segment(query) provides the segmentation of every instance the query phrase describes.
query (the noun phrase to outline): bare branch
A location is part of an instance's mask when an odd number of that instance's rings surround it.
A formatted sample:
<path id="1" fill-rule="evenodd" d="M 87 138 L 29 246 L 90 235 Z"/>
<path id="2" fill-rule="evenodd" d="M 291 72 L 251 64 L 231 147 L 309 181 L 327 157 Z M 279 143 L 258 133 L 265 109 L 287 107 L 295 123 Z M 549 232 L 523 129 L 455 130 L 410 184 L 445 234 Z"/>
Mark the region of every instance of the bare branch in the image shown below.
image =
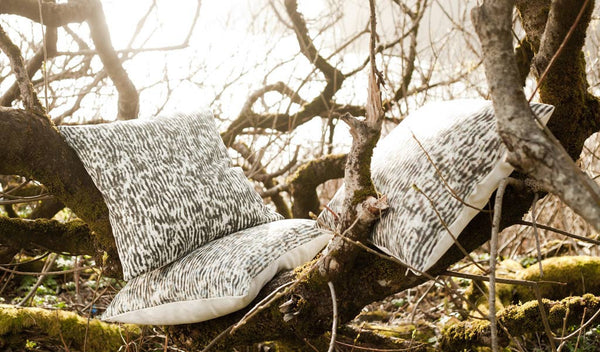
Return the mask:
<path id="1" fill-rule="evenodd" d="M 12 70 L 15 75 L 16 82 L 19 88 L 20 93 L 26 108 L 31 110 L 41 115 L 45 115 L 45 110 L 41 104 L 30 80 L 27 69 L 25 67 L 24 60 L 18 47 L 13 43 L 5 32 L 1 26 L 0 29 L 0 48 L 8 57 L 11 64 Z"/>
<path id="2" fill-rule="evenodd" d="M 286 0 L 285 3 L 286 10 L 292 22 L 294 29 L 302 54 L 322 72 L 328 81 L 337 80 L 337 84 L 334 90 L 337 90 L 344 80 L 344 76 L 341 72 L 326 61 L 318 52 L 313 42 L 308 33 L 308 29 L 305 21 L 302 15 L 298 12 L 296 0 Z"/>
<path id="3" fill-rule="evenodd" d="M 295 218 L 309 218 L 309 213 L 312 212 L 316 214 L 320 211 L 320 201 L 316 191 L 316 187 L 328 180 L 340 178 L 344 176 L 344 166 L 347 161 L 347 155 L 326 155 L 326 156 L 307 162 L 301 166 L 286 180 L 293 198 L 292 213 Z"/>
<path id="4" fill-rule="evenodd" d="M 27 62 L 26 67 L 27 74 L 30 80 L 34 75 L 42 66 L 44 59 L 44 48 L 40 47 L 36 52 L 32 58 Z M 46 50 L 47 58 L 53 58 L 56 54 L 57 31 L 56 27 L 48 27 L 45 34 Z M 0 105 L 3 106 L 10 107 L 12 102 L 19 97 L 19 80 L 17 80 L 4 94 L 0 99 Z"/>
<path id="5" fill-rule="evenodd" d="M 113 82 L 119 94 L 118 109 L 118 119 L 124 120 L 137 118 L 139 110 L 139 97 L 135 87 L 129 78 L 112 46 L 110 35 L 105 18 L 101 3 L 97 0 L 90 5 L 95 9 L 87 20 L 90 28 L 90 33 L 99 56 L 104 66 L 104 69 Z"/>
<path id="6" fill-rule="evenodd" d="M 241 110 L 240 115 L 250 115 L 254 114 L 252 108 L 255 102 L 269 92 L 278 92 L 282 95 L 290 98 L 292 102 L 301 105 L 305 105 L 307 102 L 298 95 L 296 91 L 295 91 L 284 83 L 280 81 L 276 83 L 267 85 L 257 90 L 250 95 Z"/>
<path id="7" fill-rule="evenodd" d="M 250 164 L 252 164 L 256 175 L 260 176 L 255 179 L 263 183 L 266 189 L 272 189 L 277 186 L 273 180 L 273 177 L 269 177 L 264 168 L 260 160 L 256 156 L 254 152 L 244 143 L 237 142 L 232 145 L 232 148 L 242 155 Z M 278 212 L 286 218 L 292 218 L 292 213 L 282 196 L 277 192 L 269 195 L 275 205 Z"/>
<path id="8" fill-rule="evenodd" d="M 99 0 L 86 0 L 72 1 L 65 4 L 56 4 L 42 1 L 42 19 L 40 19 L 38 0 L 15 1 L 9 0 L 0 3 L 0 13 L 7 13 L 19 15 L 48 26 L 57 27 L 70 23 L 87 21 L 90 28 L 90 33 L 97 52 L 107 73 L 113 82 L 119 94 L 118 109 L 118 118 L 123 120 L 136 118 L 139 110 L 139 97 L 135 87 L 129 78 L 112 46 L 110 35 L 106 22 L 102 5 Z"/>
<path id="9" fill-rule="evenodd" d="M 80 23 L 86 20 L 94 10 L 90 5 L 94 0 L 74 0 L 67 3 L 56 4 L 52 2 L 42 1 L 42 15 L 44 24 L 53 27 L 59 27 L 71 23 Z M 38 0 L 4 0 L 0 2 L 0 13 L 13 14 L 25 17 L 33 21 L 40 23 L 40 19 L 39 4 Z"/>

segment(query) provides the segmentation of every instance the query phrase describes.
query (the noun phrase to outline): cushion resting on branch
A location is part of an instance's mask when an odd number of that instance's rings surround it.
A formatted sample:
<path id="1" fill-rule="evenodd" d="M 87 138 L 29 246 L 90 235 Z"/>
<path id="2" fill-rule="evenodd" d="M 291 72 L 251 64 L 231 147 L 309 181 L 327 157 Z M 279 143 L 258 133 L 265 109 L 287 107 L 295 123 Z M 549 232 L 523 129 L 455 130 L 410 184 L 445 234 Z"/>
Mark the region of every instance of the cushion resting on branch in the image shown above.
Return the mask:
<path id="1" fill-rule="evenodd" d="M 160 325 L 192 323 L 212 319 L 238 310 L 249 304 L 257 295 L 261 288 L 281 270 L 292 269 L 310 260 L 328 243 L 332 233 L 316 228 L 314 220 L 291 219 L 277 221 L 243 230 L 208 243 L 173 263 L 137 277 L 129 282 L 117 295 L 105 312 L 101 319 L 113 322 Z"/>
<path id="2" fill-rule="evenodd" d="M 115 122 L 108 124 L 60 127 L 60 131 L 68 143 L 77 153 L 95 184 L 102 194 L 109 209 L 110 220 L 123 270 L 123 275 L 126 280 L 168 264 L 208 242 L 236 231 L 283 218 L 263 204 L 262 200 L 239 168 L 232 168 L 226 149 L 219 135 L 211 112 L 189 114 L 179 114 L 154 118 Z"/>
<path id="3" fill-rule="evenodd" d="M 372 178 L 377 191 L 388 197 L 389 209 L 374 227 L 370 239 L 377 247 L 420 271 L 425 271 L 432 267 L 453 244 L 462 231 L 488 201 L 502 179 L 508 177 L 513 171 L 512 166 L 505 161 L 507 152 L 497 133 L 494 112 L 491 101 L 481 100 L 455 100 L 429 104 L 404 119 L 390 134 L 380 141 L 374 150 L 371 166 Z M 530 105 L 533 112 L 543 123 L 547 122 L 555 107 L 544 104 L 534 103 Z M 318 220 L 322 227 L 336 229 L 335 219 L 330 211 L 324 210 Z M 335 212 L 340 211 L 344 192 L 340 189 L 328 205 Z"/>

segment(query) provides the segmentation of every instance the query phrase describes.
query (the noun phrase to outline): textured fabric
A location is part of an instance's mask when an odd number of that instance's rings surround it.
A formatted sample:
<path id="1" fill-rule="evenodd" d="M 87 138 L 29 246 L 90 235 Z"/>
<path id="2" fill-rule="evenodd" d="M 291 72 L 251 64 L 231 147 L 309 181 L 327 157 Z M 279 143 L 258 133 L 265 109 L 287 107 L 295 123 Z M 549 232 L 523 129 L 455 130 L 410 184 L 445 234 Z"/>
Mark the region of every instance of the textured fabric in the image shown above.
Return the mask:
<path id="1" fill-rule="evenodd" d="M 116 296 L 103 315 L 101 319 L 113 322 L 160 325 L 180 324 L 198 322 L 222 316 L 245 307 L 254 299 L 262 287 L 280 270 L 294 268 L 310 260 L 324 247 L 331 237 L 331 232 L 316 228 L 313 220 L 290 219 L 278 221 L 243 230 L 208 243 L 171 264 L 140 276 L 130 281 Z"/>
<path id="2" fill-rule="evenodd" d="M 282 218 L 267 207 L 239 168 L 231 168 L 229 156 L 217 130 L 211 112 L 195 114 L 185 114 L 96 125 L 74 126 L 64 126 L 59 129 L 70 146 L 75 150 L 103 196 L 109 210 L 110 220 L 126 280 L 169 263 L 210 241 L 236 231 Z"/>
<path id="3" fill-rule="evenodd" d="M 491 102 L 482 100 L 459 100 L 430 104 L 410 115 L 386 137 L 380 141 L 374 151 L 371 168 L 373 181 L 378 192 L 387 196 L 390 208 L 375 226 L 370 237 L 371 241 L 382 250 L 421 271 L 427 271 L 454 244 L 454 240 L 488 201 L 502 179 L 509 176 L 513 169 L 505 160 L 506 150 L 497 133 L 494 111 Z M 549 105 L 535 103 L 531 106 L 534 113 L 545 123 L 549 118 L 554 108 Z M 330 212 L 322 211 L 317 222 L 326 228 L 335 229 L 334 219 Z M 336 194 L 328 206 L 335 211 L 340 211 L 343 198 L 343 187 Z M 437 174 L 436 167 L 442 175 Z"/>

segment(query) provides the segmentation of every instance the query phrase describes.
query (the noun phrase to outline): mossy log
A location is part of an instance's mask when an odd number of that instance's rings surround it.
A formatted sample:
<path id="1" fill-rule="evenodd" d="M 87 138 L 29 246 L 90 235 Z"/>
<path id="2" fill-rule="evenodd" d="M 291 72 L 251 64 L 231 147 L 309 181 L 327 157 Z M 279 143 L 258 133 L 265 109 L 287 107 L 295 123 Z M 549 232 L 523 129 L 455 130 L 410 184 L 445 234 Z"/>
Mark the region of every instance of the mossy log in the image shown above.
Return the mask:
<path id="1" fill-rule="evenodd" d="M 522 268 L 519 263 L 512 260 L 505 260 L 498 265 L 499 277 L 513 279 L 540 282 L 538 288 L 542 297 L 547 299 L 558 300 L 574 295 L 592 294 L 600 296 L 600 258 L 588 256 L 566 256 L 545 259 L 541 262 L 544 276 L 540 275 L 539 265 L 535 264 L 527 268 Z M 528 286 L 516 284 L 496 284 L 497 308 L 500 309 L 507 305 L 536 300 L 535 292 Z M 486 295 L 488 291 L 488 284 L 481 282 L 473 282 L 465 293 L 466 298 L 483 312 L 487 312 L 488 299 Z"/>
<path id="2" fill-rule="evenodd" d="M 600 297 L 589 294 L 583 296 L 569 297 L 559 301 L 543 300 L 544 309 L 548 312 L 548 322 L 551 329 L 559 332 L 564 326 L 569 327 L 581 324 L 582 317 L 591 317 L 600 307 Z M 442 333 L 441 350 L 446 351 L 457 351 L 470 350 L 476 346 L 490 346 L 490 322 L 485 320 L 474 321 L 467 321 L 447 326 Z M 510 306 L 500 311 L 497 315 L 498 322 L 508 330 L 512 336 L 518 336 L 535 333 L 544 333 L 544 326 L 540 313 L 538 301 L 531 301 L 521 305 Z M 503 329 L 499 329 L 499 343 L 503 346 L 508 346 L 510 340 L 506 333 Z"/>
<path id="3" fill-rule="evenodd" d="M 586 293 L 600 295 L 600 258 L 587 256 L 566 256 L 562 257 L 550 258 L 542 261 L 543 276 L 540 275 L 539 265 L 533 265 L 517 274 L 517 278 L 522 280 L 537 281 L 545 281 L 538 285 L 542 297 L 555 300 L 564 298 L 573 295 L 582 295 Z M 535 299 L 535 294 L 532 290 L 525 286 L 513 285 L 513 301 L 519 301 L 523 302 Z M 556 284 L 551 282 L 559 282 L 563 284 Z"/>
<path id="4" fill-rule="evenodd" d="M 23 350 L 28 339 L 32 340 L 35 336 L 41 336 L 55 340 L 58 345 L 70 346 L 78 350 L 85 350 L 89 352 L 116 351 L 128 341 L 138 338 L 141 334 L 141 329 L 134 325 L 121 325 L 104 323 L 96 319 L 88 320 L 73 312 L 35 308 L 18 308 L 7 305 L 0 305 L 0 347 L 5 349 Z"/>

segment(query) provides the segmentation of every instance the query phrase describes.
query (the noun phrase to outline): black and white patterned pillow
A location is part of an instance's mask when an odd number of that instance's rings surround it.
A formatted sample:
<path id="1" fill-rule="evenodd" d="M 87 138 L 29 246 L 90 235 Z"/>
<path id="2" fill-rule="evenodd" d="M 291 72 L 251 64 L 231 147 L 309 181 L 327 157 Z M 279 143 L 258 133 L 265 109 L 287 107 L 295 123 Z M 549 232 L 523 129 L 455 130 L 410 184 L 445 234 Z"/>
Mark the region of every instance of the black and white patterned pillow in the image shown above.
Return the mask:
<path id="1" fill-rule="evenodd" d="M 505 160 L 506 150 L 497 133 L 495 117 L 491 102 L 483 100 L 456 100 L 430 104 L 413 113 L 400 123 L 390 134 L 380 141 L 374 151 L 371 167 L 373 182 L 378 192 L 387 196 L 390 208 L 375 226 L 370 238 L 377 247 L 421 271 L 425 271 L 434 265 L 454 243 L 453 235 L 455 239 L 488 201 L 502 179 L 509 176 L 513 169 Z M 533 103 L 530 108 L 545 124 L 555 108 L 551 105 Z M 322 227 L 335 229 L 334 216 L 328 211 L 323 211 L 317 220 Z M 343 198 L 343 187 L 336 194 L 328 206 L 335 211 L 340 211 Z M 443 178 L 438 176 L 436 167 Z"/>
<path id="2" fill-rule="evenodd" d="M 95 125 L 75 126 L 61 126 L 60 131 L 70 146 L 75 150 L 103 196 L 109 210 L 110 220 L 123 269 L 124 278 L 128 280 L 141 274 L 163 266 L 192 251 L 207 242 L 242 229 L 280 219 L 280 215 L 266 207 L 240 168 L 233 168 L 210 112 L 184 114 Z"/>
<path id="3" fill-rule="evenodd" d="M 331 232 L 317 228 L 313 220 L 297 219 L 288 219 L 265 224 L 239 231 L 206 244 L 178 260 L 166 266 L 141 275 L 128 282 L 124 288 L 117 294 L 101 318 L 105 321 L 157 325 L 167 325 L 191 323 L 212 319 L 238 310 L 249 304 L 267 282 L 273 278 L 278 271 L 294 268 L 310 260 L 325 246 L 332 236 Z"/>

